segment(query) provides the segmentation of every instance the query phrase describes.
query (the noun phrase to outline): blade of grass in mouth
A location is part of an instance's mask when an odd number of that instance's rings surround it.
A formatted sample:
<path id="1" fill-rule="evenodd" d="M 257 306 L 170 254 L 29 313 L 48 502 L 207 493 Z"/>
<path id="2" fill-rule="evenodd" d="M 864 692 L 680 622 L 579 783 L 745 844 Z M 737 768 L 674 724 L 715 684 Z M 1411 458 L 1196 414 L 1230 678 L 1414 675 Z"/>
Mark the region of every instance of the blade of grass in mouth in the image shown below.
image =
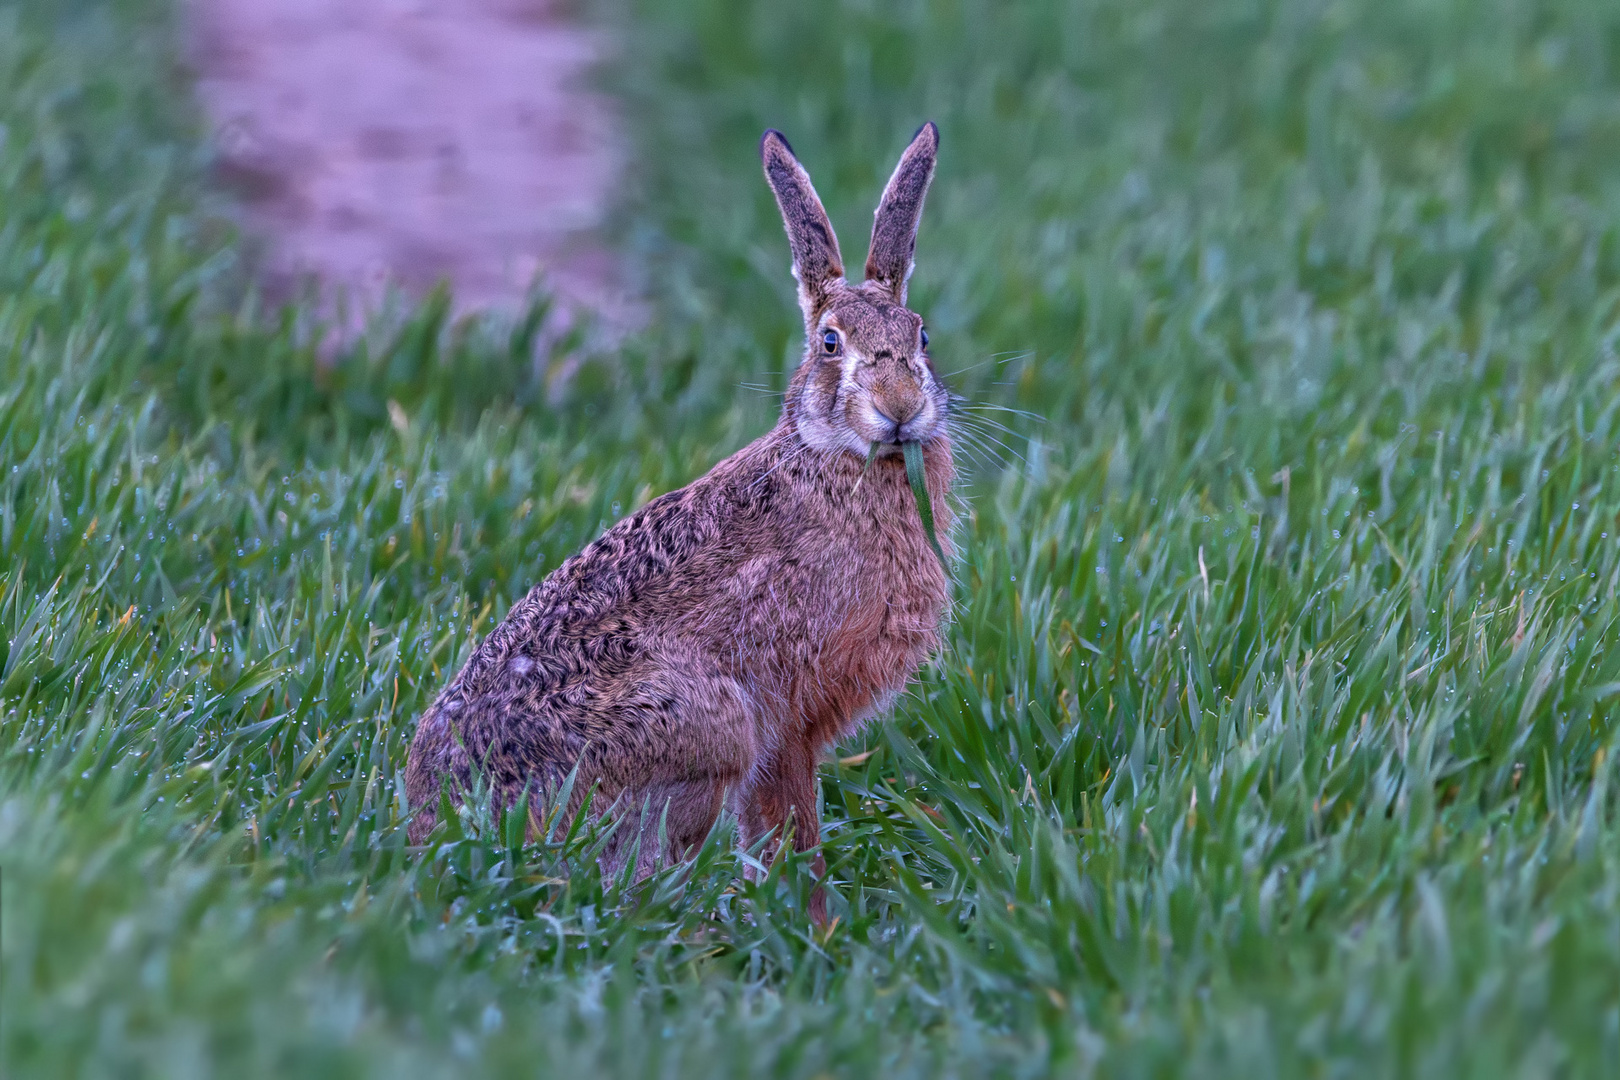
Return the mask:
<path id="1" fill-rule="evenodd" d="M 870 443 L 870 448 L 861 472 L 857 480 L 854 491 L 858 492 L 877 455 L 880 448 L 881 444 L 877 442 Z"/>
<path id="2" fill-rule="evenodd" d="M 913 441 L 901 443 L 908 480 L 916 501 L 926 536 L 942 566 L 947 566 L 942 549 L 937 539 L 930 498 L 926 487 L 923 454 L 921 443 Z"/>

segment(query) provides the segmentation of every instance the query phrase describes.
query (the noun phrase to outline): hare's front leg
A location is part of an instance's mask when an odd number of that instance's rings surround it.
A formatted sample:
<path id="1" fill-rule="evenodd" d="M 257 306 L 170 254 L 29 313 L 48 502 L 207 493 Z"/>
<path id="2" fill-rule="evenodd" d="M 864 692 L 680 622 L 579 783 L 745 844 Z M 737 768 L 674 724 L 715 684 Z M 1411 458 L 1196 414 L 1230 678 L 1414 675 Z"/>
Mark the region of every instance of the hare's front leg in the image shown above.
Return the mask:
<path id="1" fill-rule="evenodd" d="M 781 839 L 792 828 L 794 850 L 802 853 L 820 844 L 819 791 L 815 749 L 807 738 L 802 737 L 785 739 L 754 771 L 749 786 L 739 792 L 737 803 L 743 843 L 749 847 L 774 830 L 776 839 L 766 853 L 767 861 L 778 851 Z M 823 888 L 818 884 L 810 897 L 810 914 L 819 925 L 827 922 L 826 899 Z M 812 860 L 812 869 L 818 879 L 825 876 L 825 862 L 819 851 Z"/>

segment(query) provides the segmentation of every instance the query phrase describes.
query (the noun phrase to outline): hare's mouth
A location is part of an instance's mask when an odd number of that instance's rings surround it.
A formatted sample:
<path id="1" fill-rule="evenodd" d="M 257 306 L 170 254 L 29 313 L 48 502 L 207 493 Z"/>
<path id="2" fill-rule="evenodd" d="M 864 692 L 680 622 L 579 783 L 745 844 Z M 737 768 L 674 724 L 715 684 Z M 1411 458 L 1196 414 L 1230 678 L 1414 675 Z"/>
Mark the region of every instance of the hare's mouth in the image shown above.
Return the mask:
<path id="1" fill-rule="evenodd" d="M 939 426 L 938 410 L 929 402 L 906 415 L 894 415 L 904 410 L 886 408 L 876 401 L 867 403 L 859 427 L 864 438 L 885 448 L 884 453 L 898 453 L 903 443 L 926 442 L 937 434 Z"/>

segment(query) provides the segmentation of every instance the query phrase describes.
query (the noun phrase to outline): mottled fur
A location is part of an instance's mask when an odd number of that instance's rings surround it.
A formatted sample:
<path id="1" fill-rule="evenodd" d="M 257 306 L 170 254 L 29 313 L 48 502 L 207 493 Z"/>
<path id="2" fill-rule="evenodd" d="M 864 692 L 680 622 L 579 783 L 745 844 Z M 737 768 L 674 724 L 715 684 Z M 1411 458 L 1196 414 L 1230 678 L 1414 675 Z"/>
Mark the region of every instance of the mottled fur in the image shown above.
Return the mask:
<path id="1" fill-rule="evenodd" d="M 941 542 L 950 551 L 952 456 L 945 428 L 946 394 L 921 343 L 921 319 L 903 306 L 916 228 L 938 148 L 932 123 L 914 137 L 886 190 L 874 226 L 868 282 L 845 283 L 835 237 L 808 177 L 779 133 L 767 131 L 760 148 L 787 227 L 807 333 L 806 357 L 792 377 L 776 428 L 683 489 L 661 496 L 613 526 L 519 601 L 420 720 L 405 778 L 416 843 L 433 828 L 442 783 L 458 797 L 480 774 L 498 804 L 510 806 L 527 790 L 535 803 L 556 791 L 578 765 L 573 811 L 594 787 L 594 807 L 648 814 L 639 828 L 623 828 L 608 861 L 620 866 L 639 837 L 643 870 L 701 844 L 729 796 L 747 842 L 792 825 L 800 850 L 819 842 L 816 771 L 819 754 L 892 699 L 936 646 L 948 599 L 948 581 L 925 536 L 896 443 L 921 440 Z M 885 444 L 868 471 L 862 469 L 871 443 Z M 656 844 L 661 820 L 668 843 Z"/>

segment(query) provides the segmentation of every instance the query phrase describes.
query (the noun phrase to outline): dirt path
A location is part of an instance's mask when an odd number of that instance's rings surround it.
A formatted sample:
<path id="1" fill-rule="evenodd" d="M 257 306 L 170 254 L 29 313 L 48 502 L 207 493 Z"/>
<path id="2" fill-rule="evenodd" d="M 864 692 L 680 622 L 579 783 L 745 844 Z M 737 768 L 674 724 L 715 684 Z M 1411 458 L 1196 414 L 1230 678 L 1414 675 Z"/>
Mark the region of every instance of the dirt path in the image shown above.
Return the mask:
<path id="1" fill-rule="evenodd" d="M 546 0 L 190 0 L 201 99 L 218 127 L 222 172 L 243 197 L 246 228 L 265 244 L 265 273 L 271 293 L 285 296 L 308 274 L 372 309 L 391 282 L 416 295 L 445 278 L 453 285 L 458 310 L 516 307 L 539 272 L 567 308 L 601 311 L 610 323 L 633 319 L 610 257 L 591 234 L 603 221 L 623 156 L 609 102 L 588 88 L 589 71 L 605 45 L 598 35 L 561 20 Z"/>

